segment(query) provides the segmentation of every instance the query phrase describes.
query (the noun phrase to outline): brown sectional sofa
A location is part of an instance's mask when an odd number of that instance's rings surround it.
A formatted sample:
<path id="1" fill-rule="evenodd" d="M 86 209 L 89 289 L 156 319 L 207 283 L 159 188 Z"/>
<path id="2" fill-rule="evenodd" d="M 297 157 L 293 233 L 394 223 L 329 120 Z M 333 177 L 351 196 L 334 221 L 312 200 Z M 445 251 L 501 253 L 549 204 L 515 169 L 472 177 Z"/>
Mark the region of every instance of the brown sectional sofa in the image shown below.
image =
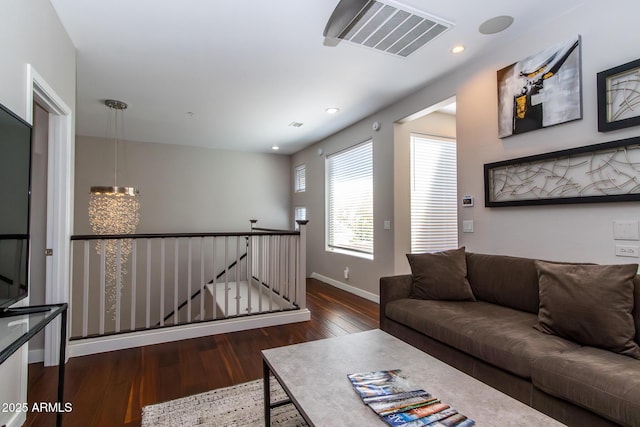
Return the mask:
<path id="1" fill-rule="evenodd" d="M 461 370 L 568 425 L 583 426 L 613 425 L 640 426 L 640 360 L 598 348 L 584 346 L 560 337 L 543 333 L 532 327 L 537 323 L 539 306 L 538 273 L 533 259 L 494 255 L 466 253 L 467 277 L 477 301 L 451 301 L 416 299 L 410 298 L 413 280 L 411 274 L 380 278 L 380 327 L 384 330 Z M 634 278 L 634 301 L 635 341 L 640 344 L 640 278 Z"/>

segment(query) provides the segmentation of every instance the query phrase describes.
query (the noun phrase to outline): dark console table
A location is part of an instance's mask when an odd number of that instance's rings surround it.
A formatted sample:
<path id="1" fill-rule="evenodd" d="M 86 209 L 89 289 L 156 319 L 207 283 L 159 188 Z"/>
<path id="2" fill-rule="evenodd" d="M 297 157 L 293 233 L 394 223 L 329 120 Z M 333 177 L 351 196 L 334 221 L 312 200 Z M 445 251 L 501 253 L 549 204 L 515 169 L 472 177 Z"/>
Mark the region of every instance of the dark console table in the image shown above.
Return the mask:
<path id="1" fill-rule="evenodd" d="M 64 402 L 64 377 L 67 322 L 67 303 L 12 308 L 0 313 L 0 365 L 59 315 L 61 316 L 58 374 L 58 386 L 57 395 L 58 409 L 56 417 L 56 426 L 61 427 Z"/>

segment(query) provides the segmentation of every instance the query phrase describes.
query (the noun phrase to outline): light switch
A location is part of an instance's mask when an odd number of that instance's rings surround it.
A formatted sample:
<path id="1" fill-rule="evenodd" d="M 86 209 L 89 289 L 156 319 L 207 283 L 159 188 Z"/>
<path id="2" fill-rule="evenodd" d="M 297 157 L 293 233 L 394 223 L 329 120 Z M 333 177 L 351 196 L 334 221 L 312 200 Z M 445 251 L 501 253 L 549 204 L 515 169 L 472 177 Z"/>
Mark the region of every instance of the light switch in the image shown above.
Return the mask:
<path id="1" fill-rule="evenodd" d="M 613 221 L 614 240 L 640 240 L 640 230 L 638 221 Z"/>
<path id="2" fill-rule="evenodd" d="M 385 220 L 384 223 L 384 230 L 390 230 L 391 228 L 391 221 L 387 220 Z"/>
<path id="3" fill-rule="evenodd" d="M 472 220 L 464 220 L 463 223 L 463 232 L 466 233 L 473 233 L 474 231 L 474 221 Z"/>

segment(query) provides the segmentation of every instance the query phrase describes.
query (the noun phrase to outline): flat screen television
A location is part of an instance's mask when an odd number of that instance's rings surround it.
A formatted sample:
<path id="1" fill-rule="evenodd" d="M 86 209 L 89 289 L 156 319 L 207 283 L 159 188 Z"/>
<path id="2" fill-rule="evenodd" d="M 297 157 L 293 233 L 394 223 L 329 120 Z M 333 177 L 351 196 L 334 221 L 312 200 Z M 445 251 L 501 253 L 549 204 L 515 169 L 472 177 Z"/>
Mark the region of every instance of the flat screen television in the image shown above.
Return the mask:
<path id="1" fill-rule="evenodd" d="M 31 144 L 32 126 L 0 104 L 0 314 L 10 306 L 28 295 L 29 281 L 29 232 L 31 169 Z"/>

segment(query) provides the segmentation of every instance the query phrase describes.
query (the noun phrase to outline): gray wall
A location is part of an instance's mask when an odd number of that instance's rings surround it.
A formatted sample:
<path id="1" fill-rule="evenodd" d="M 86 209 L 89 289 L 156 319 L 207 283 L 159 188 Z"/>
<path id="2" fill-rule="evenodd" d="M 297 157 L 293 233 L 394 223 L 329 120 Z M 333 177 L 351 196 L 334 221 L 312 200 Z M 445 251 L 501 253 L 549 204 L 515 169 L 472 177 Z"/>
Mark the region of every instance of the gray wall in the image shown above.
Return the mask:
<path id="1" fill-rule="evenodd" d="M 0 48 L 0 102 L 20 116 L 26 119 L 26 110 L 32 108 L 26 101 L 27 84 L 26 65 L 31 64 L 42 77 L 74 112 L 75 110 L 75 48 L 61 24 L 55 11 L 48 0 L 3 0 L 0 16 L 0 38 L 3 42 Z M 27 370 L 23 350 L 21 350 L 0 366 L 0 383 L 7 386 L 0 387 L 0 402 L 26 402 L 26 396 L 21 393 L 26 392 Z M 18 419 L 14 414 L 1 412 L 0 417 L 0 425 L 15 425 Z"/>
<path id="2" fill-rule="evenodd" d="M 633 11 L 639 11 L 638 3 L 627 0 L 616 4 L 615 8 L 603 2 L 589 2 L 544 25 L 529 24 L 532 30 L 520 33 L 517 21 L 505 43 L 493 45 L 490 51 L 479 53 L 457 70 L 378 113 L 294 155 L 291 167 L 307 162 L 307 192 L 294 197 L 294 206 L 305 204 L 309 210 L 308 274 L 315 272 L 343 283 L 342 271 L 347 264 L 351 270 L 350 285 L 377 294 L 379 277 L 409 270 L 401 260 L 407 250 L 406 239 L 394 238 L 395 233 L 407 233 L 405 221 L 394 218 L 394 204 L 402 212 L 399 195 L 394 190 L 394 181 L 403 179 L 408 160 L 394 159 L 393 123 L 453 96 L 457 96 L 458 195 L 475 195 L 476 207 L 459 210 L 459 222 L 469 219 L 475 221 L 475 234 L 460 233 L 459 243 L 471 251 L 508 254 L 562 260 L 607 263 L 637 262 L 637 259 L 615 258 L 612 231 L 612 220 L 640 219 L 640 208 L 637 203 L 505 208 L 485 208 L 483 201 L 483 163 L 609 141 L 640 135 L 639 127 L 602 134 L 597 131 L 597 105 L 595 77 L 597 72 L 637 59 L 638 53 L 629 47 L 629 41 L 640 38 L 640 27 L 636 25 Z M 582 35 L 583 116 L 582 120 L 503 139 L 498 138 L 496 71 L 517 61 L 576 35 Z M 353 257 L 325 252 L 324 247 L 324 158 L 317 154 L 318 147 L 328 154 L 362 141 L 372 136 L 374 140 L 375 261 L 364 261 Z M 383 124 L 379 132 L 372 132 L 371 125 L 376 120 Z M 383 230 L 383 220 L 392 220 L 392 231 Z M 463 54 L 474 55 L 472 47 Z"/>
<path id="3" fill-rule="evenodd" d="M 164 144 L 124 141 L 118 143 L 118 185 L 134 186 L 140 190 L 140 220 L 137 233 L 161 233 L 243 231 L 249 230 L 249 219 L 258 219 L 260 226 L 273 228 L 291 228 L 291 219 L 289 214 L 290 196 L 289 181 L 290 157 L 280 155 L 240 152 Z M 75 207 L 75 234 L 91 234 L 87 211 L 90 186 L 108 186 L 114 184 L 114 139 L 78 136 L 76 142 Z"/>
<path id="4" fill-rule="evenodd" d="M 293 155 L 291 170 L 302 163 L 306 164 L 306 192 L 293 194 L 293 206 L 306 206 L 308 219 L 307 276 L 316 273 L 372 294 L 378 294 L 378 278 L 391 270 L 394 253 L 393 230 L 384 230 L 384 220 L 393 220 L 393 124 L 384 120 L 384 115 L 368 119 L 346 129 L 341 132 Z M 325 251 L 325 229 L 326 214 L 325 207 L 325 162 L 326 156 L 372 138 L 373 142 L 374 186 L 374 260 L 367 259 Z M 383 123 L 381 129 L 377 132 L 372 129 L 372 124 L 377 119 Z M 348 280 L 343 278 L 344 267 L 349 267 L 350 275 Z"/>

